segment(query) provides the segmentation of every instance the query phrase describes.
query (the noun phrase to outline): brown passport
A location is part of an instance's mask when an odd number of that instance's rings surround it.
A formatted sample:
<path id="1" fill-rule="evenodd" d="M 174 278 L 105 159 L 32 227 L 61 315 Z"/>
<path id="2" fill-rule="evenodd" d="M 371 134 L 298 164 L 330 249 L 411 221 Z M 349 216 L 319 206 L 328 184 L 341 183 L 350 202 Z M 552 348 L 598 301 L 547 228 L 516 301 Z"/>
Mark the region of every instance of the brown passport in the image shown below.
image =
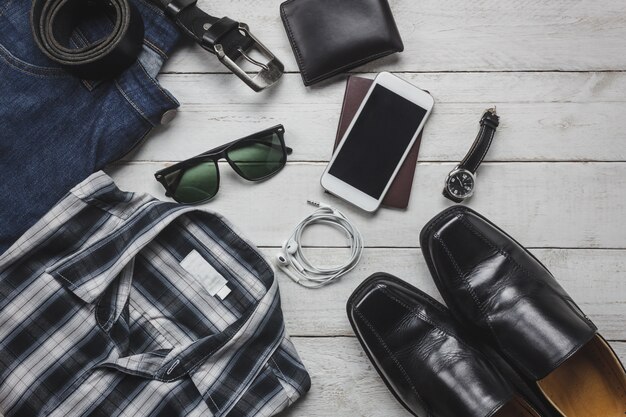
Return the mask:
<path id="1" fill-rule="evenodd" d="M 384 206 L 395 208 L 403 209 L 407 208 L 410 196 L 422 135 L 422 133 L 420 133 L 387 192 L 382 202 Z M 357 112 L 374 80 L 351 75 L 348 79 L 334 147 L 335 150 Z"/>

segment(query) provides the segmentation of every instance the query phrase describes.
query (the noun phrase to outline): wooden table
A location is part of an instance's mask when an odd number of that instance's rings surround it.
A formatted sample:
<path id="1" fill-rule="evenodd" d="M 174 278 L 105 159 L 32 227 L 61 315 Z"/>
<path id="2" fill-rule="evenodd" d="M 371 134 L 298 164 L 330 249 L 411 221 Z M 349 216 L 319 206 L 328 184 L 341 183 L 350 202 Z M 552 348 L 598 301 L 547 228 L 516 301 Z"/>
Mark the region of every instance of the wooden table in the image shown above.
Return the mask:
<path id="1" fill-rule="evenodd" d="M 168 125 L 157 129 L 139 150 L 108 170 L 123 190 L 144 191 L 165 199 L 152 174 L 158 169 L 244 135 L 281 122 L 286 128 L 286 142 L 295 149 L 285 170 L 271 180 L 257 185 L 245 182 L 224 166 L 220 194 L 205 208 L 222 213 L 272 257 L 294 226 L 312 210 L 306 199 L 325 200 L 346 213 L 361 229 L 367 247 L 359 267 L 336 284 L 320 290 L 305 290 L 278 272 L 287 328 L 311 374 L 313 386 L 309 395 L 287 412 L 287 416 L 408 416 L 384 387 L 353 336 L 344 311 L 347 297 L 361 281 L 375 271 L 389 271 L 439 298 L 418 247 L 418 233 L 426 221 L 449 204 L 440 194 L 445 176 L 464 155 L 476 135 L 478 119 L 485 108 L 497 105 L 502 123 L 487 159 L 479 171 L 477 193 L 469 204 L 511 234 L 541 259 L 608 338 L 622 359 L 626 359 L 626 31 L 626 2 L 620 0 L 593 1 L 589 0 L 390 0 L 405 46 L 404 52 L 357 69 L 371 78 L 379 71 L 391 71 L 433 93 L 437 103 L 424 134 L 410 205 L 407 211 L 381 210 L 371 217 L 323 193 L 318 181 L 331 153 L 345 85 L 345 75 L 311 88 L 304 88 L 279 17 L 279 0 L 201 0 L 204 9 L 245 21 L 285 64 L 288 72 L 276 87 L 256 95 L 199 47 L 186 46 L 173 55 L 158 79 L 182 104 L 176 119 Z M 348 255 L 340 234 L 320 228 L 305 236 L 312 257 L 327 263 L 339 263 Z"/>

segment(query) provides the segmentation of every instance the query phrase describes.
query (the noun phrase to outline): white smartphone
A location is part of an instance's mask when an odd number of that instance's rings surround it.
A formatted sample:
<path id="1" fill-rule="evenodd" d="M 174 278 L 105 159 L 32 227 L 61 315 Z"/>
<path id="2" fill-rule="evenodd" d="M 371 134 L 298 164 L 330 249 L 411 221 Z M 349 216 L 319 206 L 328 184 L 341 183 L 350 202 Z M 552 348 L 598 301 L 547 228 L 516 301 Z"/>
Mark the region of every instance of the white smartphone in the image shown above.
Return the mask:
<path id="1" fill-rule="evenodd" d="M 369 212 L 377 210 L 432 110 L 434 101 L 430 94 L 387 72 L 378 75 L 342 139 L 321 178 L 321 186 L 331 193 Z"/>

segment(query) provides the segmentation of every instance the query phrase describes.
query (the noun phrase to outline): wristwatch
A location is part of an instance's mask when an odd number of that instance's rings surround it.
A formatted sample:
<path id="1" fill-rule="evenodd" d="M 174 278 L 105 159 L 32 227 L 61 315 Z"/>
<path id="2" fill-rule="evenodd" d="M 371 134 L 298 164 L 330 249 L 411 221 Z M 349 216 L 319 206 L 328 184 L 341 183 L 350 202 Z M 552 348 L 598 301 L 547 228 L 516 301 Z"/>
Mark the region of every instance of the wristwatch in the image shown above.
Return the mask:
<path id="1" fill-rule="evenodd" d="M 480 121 L 480 130 L 471 148 L 465 157 L 447 176 L 443 193 L 445 197 L 457 203 L 459 203 L 472 196 L 475 190 L 476 172 L 488 151 L 490 147 L 499 123 L 499 118 L 496 113 L 496 108 L 486 109 Z"/>

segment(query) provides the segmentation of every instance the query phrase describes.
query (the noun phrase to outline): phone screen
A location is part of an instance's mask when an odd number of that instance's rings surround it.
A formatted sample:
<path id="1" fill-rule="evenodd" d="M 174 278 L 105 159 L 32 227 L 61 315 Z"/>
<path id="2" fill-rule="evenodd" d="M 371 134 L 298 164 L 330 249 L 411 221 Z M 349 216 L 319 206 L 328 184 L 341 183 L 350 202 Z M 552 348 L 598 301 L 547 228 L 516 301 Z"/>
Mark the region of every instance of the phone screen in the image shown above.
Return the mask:
<path id="1" fill-rule="evenodd" d="M 380 85 L 376 85 L 328 172 L 353 187 L 374 198 L 379 199 L 427 112 L 427 110 Z"/>

